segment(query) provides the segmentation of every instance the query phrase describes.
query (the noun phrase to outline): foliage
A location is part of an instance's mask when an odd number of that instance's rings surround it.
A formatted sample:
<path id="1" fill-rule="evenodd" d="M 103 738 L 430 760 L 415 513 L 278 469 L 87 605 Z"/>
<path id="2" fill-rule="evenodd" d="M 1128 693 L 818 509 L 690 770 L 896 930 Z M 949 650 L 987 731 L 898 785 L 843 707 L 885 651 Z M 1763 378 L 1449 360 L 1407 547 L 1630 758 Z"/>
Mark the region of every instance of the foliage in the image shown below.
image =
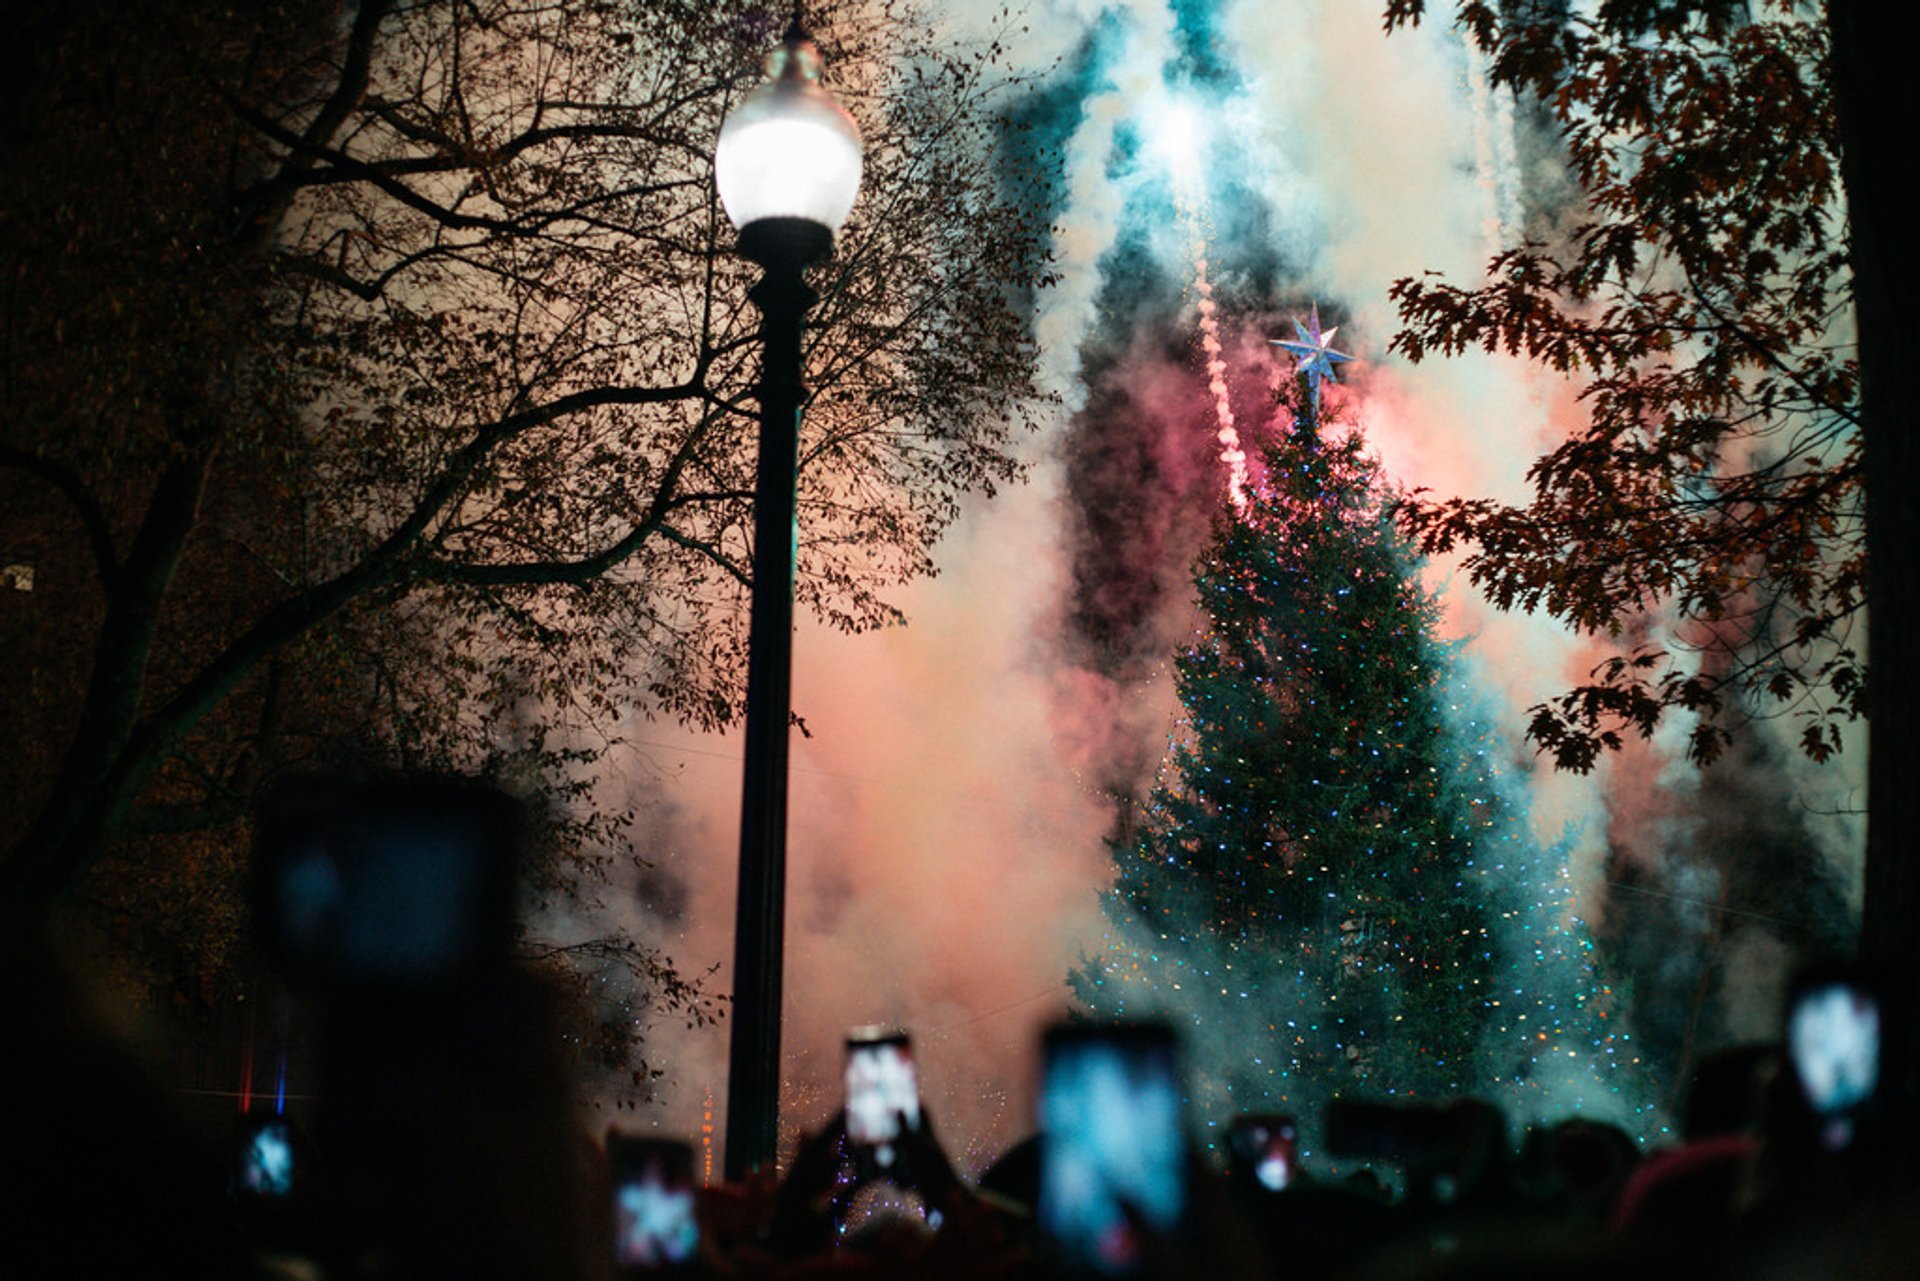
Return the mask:
<path id="1" fill-rule="evenodd" d="M 1629 731 L 1649 736 L 1671 710 L 1695 713 L 1687 750 L 1702 763 L 1724 750 L 1736 712 L 1769 705 L 1799 717 L 1801 748 L 1817 761 L 1840 749 L 1842 725 L 1863 712 L 1865 661 L 1853 633 L 1863 608 L 1865 548 L 1853 300 L 1823 5 L 1776 0 L 1766 4 L 1611 2 L 1589 9 L 1465 1 L 1456 18 L 1490 63 L 1490 80 L 1536 105 L 1558 135 L 1584 204 L 1493 259 L 1484 282 L 1466 287 L 1427 275 L 1402 279 L 1392 289 L 1404 324 L 1393 345 L 1413 360 L 1480 347 L 1524 356 L 1578 380 L 1587 420 L 1532 465 L 1529 503 L 1454 497 L 1407 504 L 1401 520 L 1429 555 L 1466 545 L 1468 573 L 1502 608 L 1541 609 L 1618 646 L 1583 685 L 1534 709 L 1529 735 L 1563 767 L 1585 772 Z M 1390 0 L 1388 26 L 1419 20 L 1425 0 Z M 1647 639 L 1649 619 L 1672 618 L 1670 643 Z"/>
<path id="2" fill-rule="evenodd" d="M 140 914 L 142 889 L 201 867 L 188 894 L 231 894 L 246 811 L 261 780 L 294 767 L 364 757 L 480 773 L 547 799 L 553 829 L 533 889 L 552 900 L 626 857 L 624 798 L 597 788 L 590 768 L 627 717 L 663 715 L 708 728 L 739 716 L 744 671 L 757 324 L 711 181 L 710 149 L 723 113 L 756 79 L 788 13 L 755 3 L 273 4 L 236 12 L 170 3 L 134 11 L 84 1 L 28 14 L 9 77 L 1 215 L 8 274 L 0 475 L 0 553 L 33 572 L 33 591 L 7 593 L 7 658 L 29 675 L 0 704 L 16 752 L 0 778 L 20 808 L 0 881 L 7 930 L 35 928 L 77 886 Z M 865 193 L 821 278 L 806 359 L 814 384 L 801 440 L 799 599 L 846 630 L 899 621 L 885 590 L 930 569 L 929 548 L 964 496 L 1017 478 L 1013 441 L 1039 405 L 1020 298 L 1045 280 L 1044 232 L 1021 213 L 1017 178 L 994 169 L 995 50 L 936 47 L 902 3 L 817 31 L 834 89 L 867 136 Z M 227 946 L 213 938 L 182 943 L 217 970 Z"/>
<path id="3" fill-rule="evenodd" d="M 1541 850 L 1490 760 L 1485 729 L 1461 715 L 1450 653 L 1435 640 L 1436 606 L 1386 511 L 1390 494 L 1358 431 L 1323 439 L 1297 388 L 1286 395 L 1299 427 L 1264 450 L 1266 478 L 1243 517 L 1223 502 L 1213 540 L 1194 571 L 1203 623 L 1175 664 L 1183 719 L 1162 776 L 1132 831 L 1112 847 L 1119 875 L 1103 902 L 1111 925 L 1106 948 L 1071 977 L 1080 1000 L 1102 1015 L 1167 1015 L 1186 1030 L 1208 1116 L 1269 1109 L 1315 1119 L 1326 1098 L 1346 1092 L 1436 1100 L 1467 1091 L 1545 1089 L 1533 1076 L 1565 1076 L 1552 1062 L 1573 1049 L 1578 1069 L 1607 1062 L 1615 1047 L 1603 1032 L 1579 1048 L 1598 1010 L 1587 999 L 1602 992 L 1568 903 L 1563 850 Z"/>

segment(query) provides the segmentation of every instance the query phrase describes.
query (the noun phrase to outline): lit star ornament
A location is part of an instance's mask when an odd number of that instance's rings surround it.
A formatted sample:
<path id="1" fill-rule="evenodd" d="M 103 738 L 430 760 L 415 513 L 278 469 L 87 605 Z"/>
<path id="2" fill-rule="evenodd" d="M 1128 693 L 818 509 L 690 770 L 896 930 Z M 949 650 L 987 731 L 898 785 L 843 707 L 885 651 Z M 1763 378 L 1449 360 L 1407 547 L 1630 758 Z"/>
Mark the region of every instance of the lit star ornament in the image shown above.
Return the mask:
<path id="1" fill-rule="evenodd" d="M 1320 384 L 1323 379 L 1338 382 L 1333 365 L 1351 361 L 1352 357 L 1329 346 L 1339 326 L 1321 332 L 1316 303 L 1311 309 L 1308 323 L 1304 325 L 1298 320 L 1294 321 L 1297 340 L 1269 340 L 1272 344 L 1280 347 L 1295 358 L 1297 372 L 1307 379 L 1312 408 L 1317 415 L 1319 400 Z"/>

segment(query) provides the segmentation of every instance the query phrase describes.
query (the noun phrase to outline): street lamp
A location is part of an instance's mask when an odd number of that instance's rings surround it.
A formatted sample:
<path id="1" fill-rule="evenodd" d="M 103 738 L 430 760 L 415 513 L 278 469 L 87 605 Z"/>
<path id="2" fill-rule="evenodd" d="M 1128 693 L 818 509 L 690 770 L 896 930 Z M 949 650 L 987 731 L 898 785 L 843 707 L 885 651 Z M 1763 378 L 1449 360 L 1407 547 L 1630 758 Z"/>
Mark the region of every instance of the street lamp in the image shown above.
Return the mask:
<path id="1" fill-rule="evenodd" d="M 722 125 L 714 159 L 718 193 L 739 233 L 739 251 L 765 272 L 749 295 L 762 313 L 763 369 L 759 388 L 760 434 L 755 503 L 751 620 L 725 1160 L 725 1176 L 732 1181 L 771 1165 L 776 1152 L 780 1060 L 797 444 L 802 399 L 801 338 L 804 314 L 818 299 L 802 278 L 805 267 L 826 257 L 856 198 L 861 170 L 860 135 L 853 118 L 818 85 L 820 59 L 797 17 L 768 61 L 768 81 L 749 94 Z"/>

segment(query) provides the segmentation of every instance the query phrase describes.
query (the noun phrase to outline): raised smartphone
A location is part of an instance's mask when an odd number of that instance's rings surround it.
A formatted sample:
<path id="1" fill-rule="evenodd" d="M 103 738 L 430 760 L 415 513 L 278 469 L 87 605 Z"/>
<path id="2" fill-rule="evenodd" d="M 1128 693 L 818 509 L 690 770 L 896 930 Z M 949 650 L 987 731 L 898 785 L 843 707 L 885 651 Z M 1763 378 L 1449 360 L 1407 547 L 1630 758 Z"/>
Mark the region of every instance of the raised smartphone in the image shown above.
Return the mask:
<path id="1" fill-rule="evenodd" d="M 1155 1023 L 1066 1023 L 1049 1028 L 1043 1040 L 1043 1074 L 1038 1104 L 1041 1139 L 1041 1170 L 1037 1218 L 1065 1270 L 1083 1275 L 1126 1276 L 1141 1268 L 1149 1237 L 1173 1238 L 1184 1220 L 1187 1202 L 1187 1148 L 1176 1038 L 1167 1026 Z"/>
<path id="2" fill-rule="evenodd" d="M 844 1077 L 846 1134 L 855 1147 L 871 1154 L 874 1162 L 883 1172 L 893 1165 L 902 1126 L 917 1127 L 920 1122 L 920 1099 L 917 1072 L 909 1038 L 905 1032 L 870 1027 L 854 1029 L 847 1035 Z"/>
<path id="3" fill-rule="evenodd" d="M 678 1140 L 630 1136 L 610 1130 L 607 1143 L 614 1226 L 613 1255 L 616 1268 L 625 1273 L 669 1272 L 690 1267 L 697 1257 L 700 1235 L 696 1209 L 691 1146 Z"/>

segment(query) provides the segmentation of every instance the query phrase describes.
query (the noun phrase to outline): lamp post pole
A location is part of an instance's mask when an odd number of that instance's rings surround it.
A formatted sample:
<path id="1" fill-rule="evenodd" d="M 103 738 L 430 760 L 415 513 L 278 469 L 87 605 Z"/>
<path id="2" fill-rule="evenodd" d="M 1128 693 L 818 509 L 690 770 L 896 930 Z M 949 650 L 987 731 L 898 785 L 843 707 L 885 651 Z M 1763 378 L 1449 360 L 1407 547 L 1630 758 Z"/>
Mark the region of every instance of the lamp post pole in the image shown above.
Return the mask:
<path id="1" fill-rule="evenodd" d="M 726 1176 L 733 1181 L 770 1163 L 776 1151 L 781 1030 L 797 444 L 802 399 L 801 335 L 804 316 L 817 297 L 801 276 L 805 266 L 830 252 L 832 235 L 822 225 L 795 218 L 769 218 L 742 228 L 740 250 L 766 273 L 749 295 L 762 312 L 763 370 L 760 385 L 759 453 L 756 484 L 744 774 L 733 968 L 733 999 L 725 1157 Z"/>
<path id="2" fill-rule="evenodd" d="M 728 215 L 740 230 L 739 252 L 764 270 L 750 297 L 760 311 L 763 348 L 752 562 L 751 613 L 724 1173 L 730 1182 L 772 1166 L 777 1150 L 781 1051 L 788 770 L 798 435 L 804 394 L 801 344 L 804 316 L 818 298 L 803 279 L 806 267 L 827 257 L 857 194 L 861 166 L 859 131 L 852 118 L 818 84 L 819 56 L 797 19 L 769 60 L 770 80 L 748 95 L 723 125 L 715 157 L 716 181 Z"/>

